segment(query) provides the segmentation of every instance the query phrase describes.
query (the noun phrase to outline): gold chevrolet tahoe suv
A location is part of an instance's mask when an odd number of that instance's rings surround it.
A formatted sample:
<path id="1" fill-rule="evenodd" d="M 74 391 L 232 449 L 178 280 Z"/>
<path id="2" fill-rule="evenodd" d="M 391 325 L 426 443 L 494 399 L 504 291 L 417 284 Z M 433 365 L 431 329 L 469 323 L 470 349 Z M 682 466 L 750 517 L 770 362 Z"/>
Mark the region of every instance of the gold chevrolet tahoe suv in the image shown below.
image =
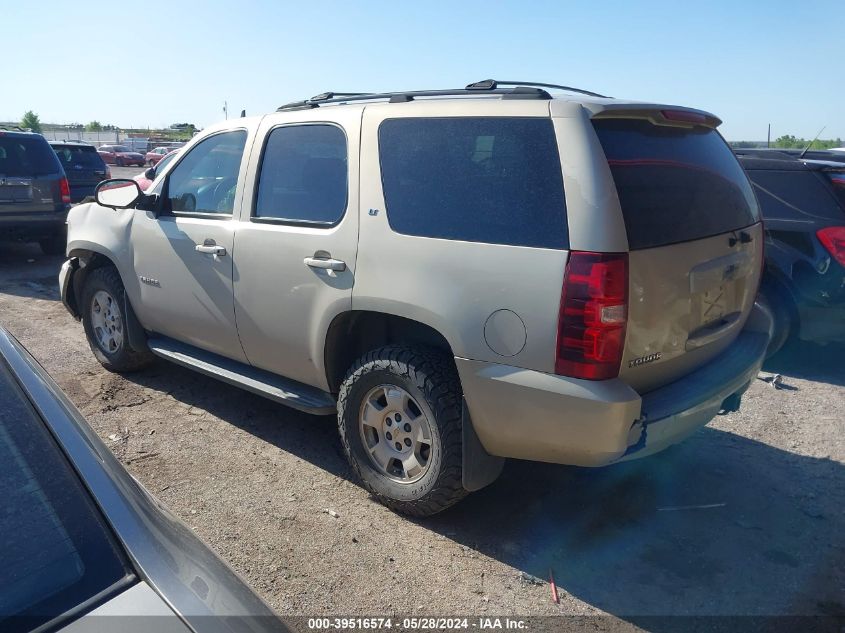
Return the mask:
<path id="1" fill-rule="evenodd" d="M 771 315 L 755 301 L 763 263 L 763 229 L 750 184 L 709 113 L 684 107 L 618 100 L 563 86 L 486 80 L 460 89 L 377 94 L 323 94 L 264 116 L 228 120 L 197 135 L 142 194 L 133 181 L 113 180 L 100 184 L 96 202 L 75 207 L 69 215 L 68 258 L 60 274 L 63 301 L 83 325 L 94 355 L 110 371 L 135 371 L 157 355 L 303 411 L 337 415 L 344 452 L 367 490 L 394 510 L 422 517 L 440 511 L 497 478 L 505 457 L 593 467 L 645 456 L 681 440 L 721 411 L 734 410 L 763 360 L 771 329 Z"/>

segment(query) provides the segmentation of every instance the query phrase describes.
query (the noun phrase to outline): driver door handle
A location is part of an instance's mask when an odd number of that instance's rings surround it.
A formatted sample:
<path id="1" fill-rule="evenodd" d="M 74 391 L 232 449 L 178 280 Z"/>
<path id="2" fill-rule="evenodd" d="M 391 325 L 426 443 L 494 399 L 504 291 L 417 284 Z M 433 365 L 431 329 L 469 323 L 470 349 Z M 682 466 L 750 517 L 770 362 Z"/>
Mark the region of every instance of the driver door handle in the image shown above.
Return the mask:
<path id="1" fill-rule="evenodd" d="M 304 263 L 311 268 L 329 270 L 339 272 L 346 271 L 346 264 L 341 260 L 333 259 L 329 257 L 316 257 L 320 253 L 315 253 L 314 257 L 308 257 L 304 258 Z"/>
<path id="2" fill-rule="evenodd" d="M 202 253 L 211 254 L 217 256 L 225 256 L 227 253 L 226 248 L 222 246 L 216 245 L 213 240 L 206 240 L 202 245 L 198 244 L 194 247 L 196 251 Z"/>

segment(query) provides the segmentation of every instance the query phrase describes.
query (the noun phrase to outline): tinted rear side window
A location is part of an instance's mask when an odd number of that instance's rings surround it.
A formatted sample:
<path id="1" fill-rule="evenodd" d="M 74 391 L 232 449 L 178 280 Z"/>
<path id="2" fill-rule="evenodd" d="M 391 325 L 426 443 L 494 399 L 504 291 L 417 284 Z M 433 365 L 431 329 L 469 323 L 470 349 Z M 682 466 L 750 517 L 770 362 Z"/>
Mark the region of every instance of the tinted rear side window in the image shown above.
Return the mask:
<path id="1" fill-rule="evenodd" d="M 699 239 L 723 233 L 753 224 L 758 220 L 757 203 L 745 174 L 728 146 L 715 130 L 698 126 L 694 129 L 655 125 L 645 120 L 625 119 L 597 119 L 593 123 L 609 163 L 618 193 L 626 227 L 630 249 L 634 250 Z"/>
<path id="2" fill-rule="evenodd" d="M 341 129 L 332 125 L 294 125 L 276 128 L 269 135 L 262 160 L 255 211 L 255 218 L 270 218 L 293 222 L 301 222 L 332 225 L 341 219 L 347 206 L 347 148 L 345 134 Z"/>
<path id="3" fill-rule="evenodd" d="M 761 170 L 749 170 L 748 174 L 753 184 L 759 200 L 764 218 L 779 219 L 791 219 L 802 216 L 836 220 L 842 220 L 844 214 L 828 183 L 824 182 L 826 174 L 804 170 L 799 171 Z"/>
<path id="4" fill-rule="evenodd" d="M 61 173 L 62 169 L 55 154 L 47 142 L 40 136 L 25 137 L 19 136 L 7 136 L 0 133 L 0 175 L 10 176 L 31 177 Z"/>
<path id="5" fill-rule="evenodd" d="M 408 118 L 385 120 L 378 129 L 383 188 L 389 224 L 393 230 L 407 235 L 544 248 L 568 249 L 569 242 L 561 167 L 552 121 L 544 118 Z"/>
<path id="6" fill-rule="evenodd" d="M 95 507 L 43 423 L 7 372 L 0 366 L 0 495 L 3 501 L 0 518 L 0 631 L 28 630 L 69 610 L 113 585 L 129 573 Z"/>

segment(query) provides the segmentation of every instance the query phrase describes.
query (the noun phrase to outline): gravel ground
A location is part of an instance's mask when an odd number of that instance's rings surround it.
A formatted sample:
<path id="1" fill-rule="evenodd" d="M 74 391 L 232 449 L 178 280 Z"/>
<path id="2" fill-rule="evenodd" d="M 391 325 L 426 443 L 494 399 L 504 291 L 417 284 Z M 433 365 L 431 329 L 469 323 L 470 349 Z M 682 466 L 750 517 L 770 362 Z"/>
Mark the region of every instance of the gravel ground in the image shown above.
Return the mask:
<path id="1" fill-rule="evenodd" d="M 294 615 L 610 614 L 631 623 L 639 615 L 825 615 L 845 613 L 845 346 L 792 345 L 765 368 L 784 374 L 783 390 L 755 380 L 739 413 L 720 417 L 682 444 L 648 460 L 595 470 L 512 461 L 497 482 L 445 513 L 427 520 L 407 520 L 384 509 L 356 484 L 343 458 L 333 419 L 307 416 L 165 362 L 126 378 L 103 371 L 88 349 L 81 326 L 67 314 L 58 299 L 56 279 L 61 259 L 42 257 L 36 246 L 6 245 L 0 252 L 0 320 L 49 371 L 127 468 L 220 554 L 280 613 Z M 553 604 L 547 581 L 551 569 L 559 588 L 560 604 Z"/>

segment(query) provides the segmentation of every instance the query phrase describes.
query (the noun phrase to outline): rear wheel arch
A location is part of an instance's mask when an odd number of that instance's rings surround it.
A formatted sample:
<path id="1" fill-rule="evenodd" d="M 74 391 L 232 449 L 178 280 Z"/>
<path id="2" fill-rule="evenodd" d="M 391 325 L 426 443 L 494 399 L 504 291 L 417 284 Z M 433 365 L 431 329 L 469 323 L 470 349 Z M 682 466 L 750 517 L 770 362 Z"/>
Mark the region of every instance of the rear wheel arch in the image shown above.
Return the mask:
<path id="1" fill-rule="evenodd" d="M 773 270 L 769 267 L 764 274 L 759 289 L 759 293 L 768 305 L 775 322 L 773 336 L 767 351 L 767 357 L 771 357 L 781 349 L 789 339 L 800 328 L 800 317 L 795 296 L 791 288 L 791 281 L 777 270 Z"/>
<path id="2" fill-rule="evenodd" d="M 324 362 L 327 382 L 331 392 L 337 393 L 347 371 L 363 354 L 378 348 L 392 344 L 413 345 L 443 350 L 453 359 L 454 355 L 451 345 L 444 335 L 432 326 L 415 320 L 388 313 L 372 311 L 357 311 L 353 310 L 342 313 L 334 318 L 327 331 L 324 349 Z"/>

